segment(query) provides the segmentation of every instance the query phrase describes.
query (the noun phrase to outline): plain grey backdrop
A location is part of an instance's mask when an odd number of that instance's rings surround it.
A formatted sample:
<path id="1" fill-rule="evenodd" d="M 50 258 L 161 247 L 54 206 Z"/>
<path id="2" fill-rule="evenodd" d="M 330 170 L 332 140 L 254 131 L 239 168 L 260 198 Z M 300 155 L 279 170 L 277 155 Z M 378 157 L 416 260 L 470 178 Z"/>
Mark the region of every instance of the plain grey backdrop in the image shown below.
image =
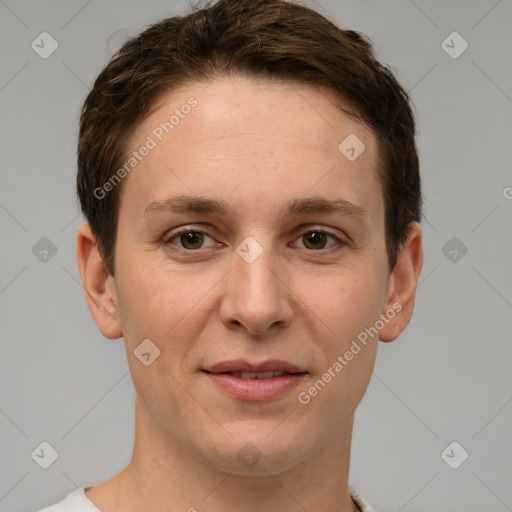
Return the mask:
<path id="1" fill-rule="evenodd" d="M 305 2 L 341 25 L 365 33 L 372 40 L 380 59 L 392 68 L 413 98 L 417 110 L 426 216 L 424 220 L 425 260 L 414 319 L 404 334 L 393 344 L 380 344 L 375 374 L 356 416 L 350 481 L 378 511 L 497 512 L 512 510 L 512 356 L 512 220 L 512 130 L 511 1 L 321 0 Z M 122 0 L 0 0 L 1 181 L 0 212 L 2 251 L 0 272 L 1 336 L 1 466 L 0 507 L 2 511 L 28 511 L 54 503 L 79 486 L 95 484 L 119 472 L 130 460 L 134 431 L 134 393 L 121 340 L 110 342 L 101 336 L 91 318 L 80 286 L 75 253 L 75 232 L 81 221 L 75 197 L 75 158 L 78 118 L 81 105 L 96 76 L 127 37 L 136 35 L 147 24 L 187 11 L 191 2 Z M 59 457 L 45 470 L 41 452 Z"/>

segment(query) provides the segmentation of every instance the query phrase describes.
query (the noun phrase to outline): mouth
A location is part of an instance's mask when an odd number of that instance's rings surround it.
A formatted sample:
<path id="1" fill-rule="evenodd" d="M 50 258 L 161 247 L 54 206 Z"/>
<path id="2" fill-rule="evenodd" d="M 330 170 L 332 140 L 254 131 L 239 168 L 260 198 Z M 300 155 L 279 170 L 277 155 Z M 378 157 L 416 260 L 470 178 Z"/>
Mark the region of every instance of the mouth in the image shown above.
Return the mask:
<path id="1" fill-rule="evenodd" d="M 277 370 L 262 372 L 233 371 L 224 372 L 220 373 L 210 372 L 206 371 L 206 373 L 212 373 L 216 375 L 229 375 L 236 378 L 243 379 L 250 379 L 265 380 L 286 375 L 297 375 L 288 372 Z"/>
<path id="2" fill-rule="evenodd" d="M 304 368 L 284 361 L 276 360 L 269 360 L 258 363 L 253 363 L 243 360 L 225 361 L 201 370 L 218 388 L 232 397 L 244 401 L 262 401 L 273 400 L 281 397 L 296 387 L 308 373 Z"/>
<path id="3" fill-rule="evenodd" d="M 209 366 L 203 369 L 204 372 L 216 374 L 225 373 L 234 373 L 238 377 L 241 376 L 237 374 L 246 374 L 240 378 L 271 378 L 270 372 L 277 374 L 272 376 L 280 376 L 279 373 L 286 373 L 290 374 L 307 373 L 305 368 L 284 360 L 270 359 L 259 362 L 252 362 L 241 359 L 236 360 L 229 360 L 220 362 Z M 255 375 L 261 375 L 261 377 L 255 377 Z"/>

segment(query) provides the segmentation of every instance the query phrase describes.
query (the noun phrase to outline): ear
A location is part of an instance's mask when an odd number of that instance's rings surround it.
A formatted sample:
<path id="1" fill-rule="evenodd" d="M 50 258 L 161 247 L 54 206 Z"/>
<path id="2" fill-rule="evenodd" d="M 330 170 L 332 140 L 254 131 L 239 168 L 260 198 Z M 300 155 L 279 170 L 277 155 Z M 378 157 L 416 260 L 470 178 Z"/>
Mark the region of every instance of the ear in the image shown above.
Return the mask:
<path id="1" fill-rule="evenodd" d="M 82 284 L 90 310 L 96 324 L 101 332 L 106 338 L 115 339 L 122 337 L 123 333 L 119 318 L 113 276 L 110 276 L 97 247 L 96 239 L 89 224 L 85 223 L 78 228 L 77 237 L 77 257 Z"/>
<path id="2" fill-rule="evenodd" d="M 396 264 L 390 277 L 387 298 L 383 314 L 389 320 L 380 332 L 380 340 L 386 342 L 394 341 L 406 327 L 409 323 L 413 313 L 417 285 L 423 262 L 422 232 L 419 223 L 414 223 L 410 228 L 410 232 L 399 253 Z M 392 310 L 395 314 L 390 318 Z"/>

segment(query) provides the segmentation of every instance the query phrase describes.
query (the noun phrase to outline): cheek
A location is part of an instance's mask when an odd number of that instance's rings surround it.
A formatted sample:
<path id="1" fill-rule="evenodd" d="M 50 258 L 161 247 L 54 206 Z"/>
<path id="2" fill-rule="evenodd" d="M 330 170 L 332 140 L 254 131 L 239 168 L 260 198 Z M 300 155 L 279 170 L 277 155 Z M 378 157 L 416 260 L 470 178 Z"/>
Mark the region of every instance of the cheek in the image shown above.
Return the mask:
<path id="1" fill-rule="evenodd" d="M 365 329 L 369 329 L 379 317 L 381 303 L 381 293 L 377 286 L 376 276 L 365 278 L 359 274 L 343 279 L 330 278 L 328 287 L 324 288 L 322 293 L 317 292 L 314 302 L 322 325 L 328 327 L 328 335 L 324 337 L 315 336 L 317 347 L 324 354 L 313 378 L 299 396 L 299 402 L 321 417 L 325 425 L 325 432 L 327 437 L 335 435 L 352 413 L 362 398 L 369 384 L 376 356 L 378 335 L 371 336 Z"/>
<path id="2" fill-rule="evenodd" d="M 197 281 L 183 276 L 177 271 L 157 265 L 152 265 L 150 261 L 141 258 L 134 261 L 125 267 L 119 268 L 118 302 L 119 311 L 127 331 L 143 331 L 156 337 L 160 336 L 167 330 L 171 329 L 173 325 L 191 309 L 200 296 L 201 290 Z"/>
<path id="3" fill-rule="evenodd" d="M 144 339 L 150 339 L 160 350 L 158 364 L 163 366 L 174 375 L 182 372 L 184 363 L 197 348 L 197 342 L 206 323 L 211 316 L 211 311 L 215 306 L 212 291 L 220 277 L 214 273 L 181 272 L 160 263 L 151 264 L 147 261 L 132 262 L 130 269 L 145 269 L 138 271 L 119 268 L 119 278 L 118 307 L 124 334 L 127 356 L 133 360 L 137 370 L 139 362 L 135 358 L 133 352 Z"/>
<path id="4" fill-rule="evenodd" d="M 378 317 L 382 304 L 382 292 L 384 285 L 380 286 L 377 276 L 372 273 L 364 274 L 357 272 L 341 273 L 327 277 L 322 286 L 319 281 L 317 287 L 309 288 L 306 294 L 309 298 L 307 302 L 311 310 L 325 326 L 330 334 L 329 350 L 340 350 L 365 328 L 373 324 Z"/>
<path id="5" fill-rule="evenodd" d="M 196 280 L 165 268 L 132 262 L 129 268 L 119 268 L 118 307 L 124 334 L 126 354 L 134 386 L 149 410 L 158 410 L 166 400 L 174 405 L 169 410 L 179 410 L 186 399 L 180 384 L 182 380 L 181 365 L 200 330 L 201 297 L 206 294 L 208 281 L 203 279 L 201 284 Z M 150 362 L 147 366 L 137 355 L 142 342 L 148 338 L 158 349 L 149 344 Z M 138 268 L 145 269 L 140 271 L 133 271 Z"/>

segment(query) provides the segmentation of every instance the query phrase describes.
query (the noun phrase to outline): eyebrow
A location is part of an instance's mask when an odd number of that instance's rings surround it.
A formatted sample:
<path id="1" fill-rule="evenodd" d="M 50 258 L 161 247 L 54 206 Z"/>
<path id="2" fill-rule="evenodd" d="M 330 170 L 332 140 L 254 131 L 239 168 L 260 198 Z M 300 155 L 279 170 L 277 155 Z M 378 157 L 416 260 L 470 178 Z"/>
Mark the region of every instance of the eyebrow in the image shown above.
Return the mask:
<path id="1" fill-rule="evenodd" d="M 362 219 L 368 216 L 368 212 L 361 206 L 341 198 L 330 200 L 320 197 L 312 197 L 295 200 L 289 203 L 287 215 L 296 215 L 312 213 L 332 213 L 344 216 L 359 217 Z"/>
<path id="2" fill-rule="evenodd" d="M 225 202 L 205 197 L 183 195 L 170 198 L 165 200 L 152 202 L 145 208 L 143 216 L 147 217 L 157 212 L 186 213 L 186 212 L 195 213 L 211 214 L 222 216 L 236 216 L 238 211 L 232 211 Z M 286 213 L 287 216 L 310 214 L 332 213 L 344 216 L 359 218 L 363 220 L 368 216 L 368 212 L 361 206 L 340 198 L 332 200 L 320 197 L 311 197 L 298 199 L 289 202 Z"/>
<path id="3" fill-rule="evenodd" d="M 202 197 L 182 195 L 164 200 L 150 203 L 144 210 L 144 218 L 152 214 L 152 213 L 161 211 L 175 213 L 189 212 L 214 214 L 227 216 L 229 212 L 229 209 L 223 201 Z"/>

